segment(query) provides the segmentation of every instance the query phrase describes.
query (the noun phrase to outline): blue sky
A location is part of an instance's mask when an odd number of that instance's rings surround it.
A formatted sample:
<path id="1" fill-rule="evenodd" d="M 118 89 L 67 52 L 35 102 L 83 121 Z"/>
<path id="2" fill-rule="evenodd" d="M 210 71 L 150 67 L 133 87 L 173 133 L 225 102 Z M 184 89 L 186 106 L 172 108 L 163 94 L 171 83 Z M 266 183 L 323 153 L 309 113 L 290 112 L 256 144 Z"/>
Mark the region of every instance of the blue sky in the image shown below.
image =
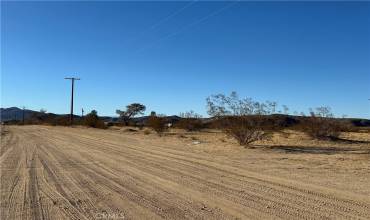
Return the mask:
<path id="1" fill-rule="evenodd" d="M 289 106 L 290 111 L 307 112 L 308 108 L 326 105 L 331 106 L 336 115 L 370 118 L 370 9 L 369 2 L 229 2 L 196 2 L 1 2 L 1 107 L 22 106 L 36 110 L 46 108 L 49 112 L 68 113 L 70 101 L 70 82 L 63 77 L 78 76 L 83 80 L 76 82 L 75 112 L 79 113 L 82 106 L 87 112 L 95 108 L 100 115 L 115 115 L 115 110 L 135 101 L 146 105 L 148 112 L 152 110 L 169 115 L 190 110 L 206 115 L 205 98 L 211 94 L 237 91 L 240 96 L 247 96 L 259 101 L 270 100 Z"/>

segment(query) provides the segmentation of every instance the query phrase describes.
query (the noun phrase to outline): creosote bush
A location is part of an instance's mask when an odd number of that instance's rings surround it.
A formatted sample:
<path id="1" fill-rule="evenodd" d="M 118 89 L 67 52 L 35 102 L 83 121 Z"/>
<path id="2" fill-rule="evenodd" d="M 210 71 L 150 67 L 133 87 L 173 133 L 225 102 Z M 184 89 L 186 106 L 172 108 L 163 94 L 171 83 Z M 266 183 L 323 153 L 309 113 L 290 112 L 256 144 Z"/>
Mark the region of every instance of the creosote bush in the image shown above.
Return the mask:
<path id="1" fill-rule="evenodd" d="M 271 136 L 273 130 L 279 128 L 272 123 L 271 120 L 266 120 L 266 115 L 274 113 L 277 105 L 276 102 L 267 102 L 263 103 L 255 101 L 249 98 L 240 99 L 236 92 L 232 92 L 229 97 L 222 94 L 214 95 L 207 98 L 207 102 L 208 114 L 215 117 L 217 120 L 219 129 L 223 130 L 226 134 L 237 140 L 240 145 L 244 146 L 248 146 L 256 141 L 266 139 Z"/>
<path id="2" fill-rule="evenodd" d="M 148 120 L 148 127 L 152 128 L 159 136 L 162 136 L 163 132 L 166 132 L 164 131 L 168 130 L 167 121 L 165 117 L 161 116 L 150 116 Z"/>
<path id="3" fill-rule="evenodd" d="M 274 131 L 274 127 L 268 123 L 269 122 L 258 116 L 232 116 L 221 119 L 221 128 L 228 136 L 232 137 L 242 146 L 248 146 L 255 141 L 264 140 L 268 139 L 272 137 L 272 132 Z"/>
<path id="4" fill-rule="evenodd" d="M 342 130 L 346 129 L 343 123 L 334 118 L 333 114 L 331 113 L 331 109 L 328 107 L 318 107 L 315 111 L 311 110 L 310 112 L 311 116 L 303 120 L 301 128 L 306 134 L 315 139 L 330 139 L 334 140 L 338 138 Z"/>
<path id="5" fill-rule="evenodd" d="M 179 114 L 181 118 L 176 124 L 175 126 L 179 128 L 183 129 L 187 131 L 200 131 L 203 127 L 204 129 L 204 125 L 201 119 L 202 115 L 198 114 L 191 110 L 191 111 Z"/>
<path id="6" fill-rule="evenodd" d="M 92 110 L 91 113 L 87 114 L 84 118 L 84 125 L 89 126 L 87 127 L 100 128 L 105 129 L 106 127 L 103 121 L 99 119 L 98 115 L 96 110 Z"/>
<path id="7" fill-rule="evenodd" d="M 190 132 L 195 131 L 199 131 L 205 127 L 200 119 L 190 118 L 183 118 L 178 122 L 176 123 L 176 127 L 183 129 Z"/>

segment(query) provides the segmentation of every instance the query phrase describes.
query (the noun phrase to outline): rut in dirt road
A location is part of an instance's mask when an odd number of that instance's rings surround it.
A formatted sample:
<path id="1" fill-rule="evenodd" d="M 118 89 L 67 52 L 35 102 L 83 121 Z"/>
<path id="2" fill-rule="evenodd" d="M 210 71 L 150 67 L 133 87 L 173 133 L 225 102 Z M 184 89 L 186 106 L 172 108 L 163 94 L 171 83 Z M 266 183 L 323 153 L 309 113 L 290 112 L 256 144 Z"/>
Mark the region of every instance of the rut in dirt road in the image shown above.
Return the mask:
<path id="1" fill-rule="evenodd" d="M 335 219 L 370 219 L 370 204 L 368 199 L 345 192 L 341 192 L 305 183 L 299 183 L 281 178 L 270 177 L 235 166 L 233 161 L 226 161 L 211 157 L 206 154 L 196 154 L 184 148 L 150 140 L 144 140 L 133 136 L 127 137 L 111 131 L 103 131 L 91 129 L 32 126 L 9 127 L 9 132 L 1 139 L 1 219 L 100 219 L 104 218 L 127 219 Z"/>

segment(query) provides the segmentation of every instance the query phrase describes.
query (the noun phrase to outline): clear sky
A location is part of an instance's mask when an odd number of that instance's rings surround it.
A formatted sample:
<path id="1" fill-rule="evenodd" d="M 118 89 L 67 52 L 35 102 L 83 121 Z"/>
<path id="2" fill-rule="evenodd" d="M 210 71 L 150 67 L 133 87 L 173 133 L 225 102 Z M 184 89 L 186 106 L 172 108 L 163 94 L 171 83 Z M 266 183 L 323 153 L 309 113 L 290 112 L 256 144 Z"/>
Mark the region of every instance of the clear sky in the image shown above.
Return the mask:
<path id="1" fill-rule="evenodd" d="M 83 80 L 76 82 L 75 112 L 79 113 L 82 106 L 87 112 L 95 108 L 100 115 L 115 115 L 115 110 L 135 101 L 147 105 L 147 113 L 152 110 L 169 115 L 190 110 L 206 115 L 205 98 L 211 94 L 237 91 L 240 96 L 247 96 L 259 101 L 271 100 L 289 106 L 291 111 L 307 112 L 308 108 L 326 105 L 331 106 L 336 115 L 370 118 L 370 18 L 370 2 L 258 2 L 95 2 L 7 2 L 1 1 L 1 107 L 22 106 L 36 110 L 43 108 L 56 113 L 68 113 L 70 101 L 70 82 L 63 77 L 76 76 Z"/>

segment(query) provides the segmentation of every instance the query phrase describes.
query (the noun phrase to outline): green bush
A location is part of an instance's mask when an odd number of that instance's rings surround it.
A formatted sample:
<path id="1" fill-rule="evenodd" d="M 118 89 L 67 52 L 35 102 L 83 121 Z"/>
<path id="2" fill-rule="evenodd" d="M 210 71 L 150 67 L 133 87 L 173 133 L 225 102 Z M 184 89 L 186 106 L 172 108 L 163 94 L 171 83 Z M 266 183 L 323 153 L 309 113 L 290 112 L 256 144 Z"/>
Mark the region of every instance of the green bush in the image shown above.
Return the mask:
<path id="1" fill-rule="evenodd" d="M 98 111 L 94 110 L 90 112 L 92 113 L 87 114 L 84 118 L 84 125 L 89 126 L 87 127 L 100 128 L 105 129 L 106 127 L 106 126 L 102 120 L 100 120 L 97 114 L 97 112 Z"/>

